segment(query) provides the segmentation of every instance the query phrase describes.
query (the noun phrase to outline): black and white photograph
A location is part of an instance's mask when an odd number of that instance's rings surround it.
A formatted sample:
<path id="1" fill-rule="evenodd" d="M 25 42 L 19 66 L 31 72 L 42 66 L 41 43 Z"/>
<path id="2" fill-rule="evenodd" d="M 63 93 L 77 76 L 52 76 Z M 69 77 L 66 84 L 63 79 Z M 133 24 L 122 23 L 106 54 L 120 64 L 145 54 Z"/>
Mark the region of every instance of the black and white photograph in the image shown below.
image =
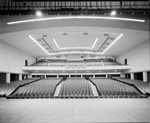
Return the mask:
<path id="1" fill-rule="evenodd" d="M 150 123 L 150 0 L 113 0 L 83 1 L 31 0 L 0 0 L 0 123 Z"/>

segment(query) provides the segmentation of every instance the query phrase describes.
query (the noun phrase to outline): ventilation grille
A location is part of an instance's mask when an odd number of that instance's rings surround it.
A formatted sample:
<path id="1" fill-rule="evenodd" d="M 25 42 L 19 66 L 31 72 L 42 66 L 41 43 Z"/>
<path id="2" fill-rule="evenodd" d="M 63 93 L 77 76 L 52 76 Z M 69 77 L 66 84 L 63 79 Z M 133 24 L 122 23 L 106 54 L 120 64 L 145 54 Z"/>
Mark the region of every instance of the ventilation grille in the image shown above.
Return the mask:
<path id="1" fill-rule="evenodd" d="M 43 41 L 41 39 L 37 39 L 37 41 Z"/>
<path id="2" fill-rule="evenodd" d="M 88 33 L 83 33 L 83 35 L 88 35 Z"/>
<path id="3" fill-rule="evenodd" d="M 109 34 L 104 34 L 104 36 L 109 36 Z"/>
<path id="4" fill-rule="evenodd" d="M 114 40 L 116 38 L 111 37 L 110 40 Z"/>
<path id="5" fill-rule="evenodd" d="M 49 37 L 47 35 L 43 35 L 43 37 Z"/>
<path id="6" fill-rule="evenodd" d="M 63 33 L 63 35 L 69 35 L 67 33 Z"/>

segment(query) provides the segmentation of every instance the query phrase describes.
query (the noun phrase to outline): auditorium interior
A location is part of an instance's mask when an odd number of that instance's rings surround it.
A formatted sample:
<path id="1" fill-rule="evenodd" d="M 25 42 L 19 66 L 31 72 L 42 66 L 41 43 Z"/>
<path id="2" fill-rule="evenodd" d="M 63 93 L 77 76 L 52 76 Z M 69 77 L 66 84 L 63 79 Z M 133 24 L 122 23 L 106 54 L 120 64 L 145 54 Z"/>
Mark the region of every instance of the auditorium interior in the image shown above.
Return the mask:
<path id="1" fill-rule="evenodd" d="M 88 1 L 67 1 L 35 0 L 0 0 L 0 123 L 71 123 L 124 122 L 150 122 L 150 35 L 149 27 L 150 25 L 150 0 L 110 0 Z"/>

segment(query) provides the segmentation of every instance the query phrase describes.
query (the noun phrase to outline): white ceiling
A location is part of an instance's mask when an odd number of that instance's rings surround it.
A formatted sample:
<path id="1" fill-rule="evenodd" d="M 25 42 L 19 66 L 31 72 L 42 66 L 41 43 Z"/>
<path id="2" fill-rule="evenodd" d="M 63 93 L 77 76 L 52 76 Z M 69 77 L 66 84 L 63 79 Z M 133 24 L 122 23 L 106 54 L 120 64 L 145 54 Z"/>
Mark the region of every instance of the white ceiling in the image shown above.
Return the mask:
<path id="1" fill-rule="evenodd" d="M 84 19 L 62 20 L 48 21 L 34 22 L 21 24 L 9 25 L 5 23 L 13 20 L 17 20 L 17 18 L 13 19 L 11 19 L 7 17 L 3 17 L 0 21 L 0 40 L 3 41 L 7 42 L 9 44 L 34 57 L 37 57 L 48 56 L 40 47 L 31 40 L 28 36 L 31 35 L 36 39 L 38 39 L 42 37 L 42 35 L 48 35 L 48 37 L 44 38 L 45 40 L 54 51 L 55 53 L 56 54 L 60 52 L 63 54 L 63 50 L 58 50 L 58 49 L 54 43 L 52 45 L 53 39 L 54 37 L 60 47 L 90 47 L 92 45 L 96 38 L 99 38 L 98 43 L 94 46 L 98 49 L 106 39 L 107 38 L 101 35 L 102 34 L 119 34 L 123 33 L 124 35 L 111 47 L 102 55 L 106 55 L 117 56 L 127 51 L 145 41 L 149 40 L 149 19 L 145 18 L 146 22 L 145 23 L 135 22 L 122 21 L 114 20 L 99 20 L 87 19 L 89 20 Z M 80 35 L 84 33 L 90 34 L 86 38 L 84 35 Z M 79 51 L 88 51 L 83 48 L 81 48 Z M 67 36 L 63 36 L 63 32 L 68 34 Z M 69 49 L 65 50 L 66 53 L 67 51 L 70 55 Z M 96 49 L 92 51 L 91 52 L 97 53 Z M 25 17 L 17 17 L 22 19 Z M 72 48 L 72 50 L 70 51 L 72 51 L 76 50 Z"/>

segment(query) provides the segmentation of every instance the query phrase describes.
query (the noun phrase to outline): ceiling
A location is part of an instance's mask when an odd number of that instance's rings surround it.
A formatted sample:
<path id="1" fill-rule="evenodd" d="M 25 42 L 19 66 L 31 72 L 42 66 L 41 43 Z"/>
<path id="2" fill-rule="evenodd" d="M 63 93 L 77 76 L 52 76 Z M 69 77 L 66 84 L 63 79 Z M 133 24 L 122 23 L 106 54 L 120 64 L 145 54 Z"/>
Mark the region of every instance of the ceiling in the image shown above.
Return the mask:
<path id="1" fill-rule="evenodd" d="M 5 42 L 36 58 L 51 55 L 76 53 L 80 54 L 84 53 L 89 54 L 87 53 L 102 55 L 117 56 L 146 41 L 149 40 L 149 21 L 148 17 L 133 17 L 131 18 L 142 19 L 146 21 L 144 23 L 138 22 L 125 21 L 117 20 L 93 19 L 76 19 L 52 20 L 33 22 L 8 25 L 7 22 L 17 21 L 19 20 L 34 19 L 38 17 L 32 16 L 16 16 L 18 17 L 12 16 L 11 17 L 5 16 L 1 16 L 0 25 L 0 40 Z M 45 52 L 42 48 L 37 45 L 37 43 L 41 45 L 48 53 Z M 116 41 L 120 34 L 124 35 Z M 108 46 L 112 44 L 111 48 Z M 31 40 L 30 35 L 32 38 Z"/>

